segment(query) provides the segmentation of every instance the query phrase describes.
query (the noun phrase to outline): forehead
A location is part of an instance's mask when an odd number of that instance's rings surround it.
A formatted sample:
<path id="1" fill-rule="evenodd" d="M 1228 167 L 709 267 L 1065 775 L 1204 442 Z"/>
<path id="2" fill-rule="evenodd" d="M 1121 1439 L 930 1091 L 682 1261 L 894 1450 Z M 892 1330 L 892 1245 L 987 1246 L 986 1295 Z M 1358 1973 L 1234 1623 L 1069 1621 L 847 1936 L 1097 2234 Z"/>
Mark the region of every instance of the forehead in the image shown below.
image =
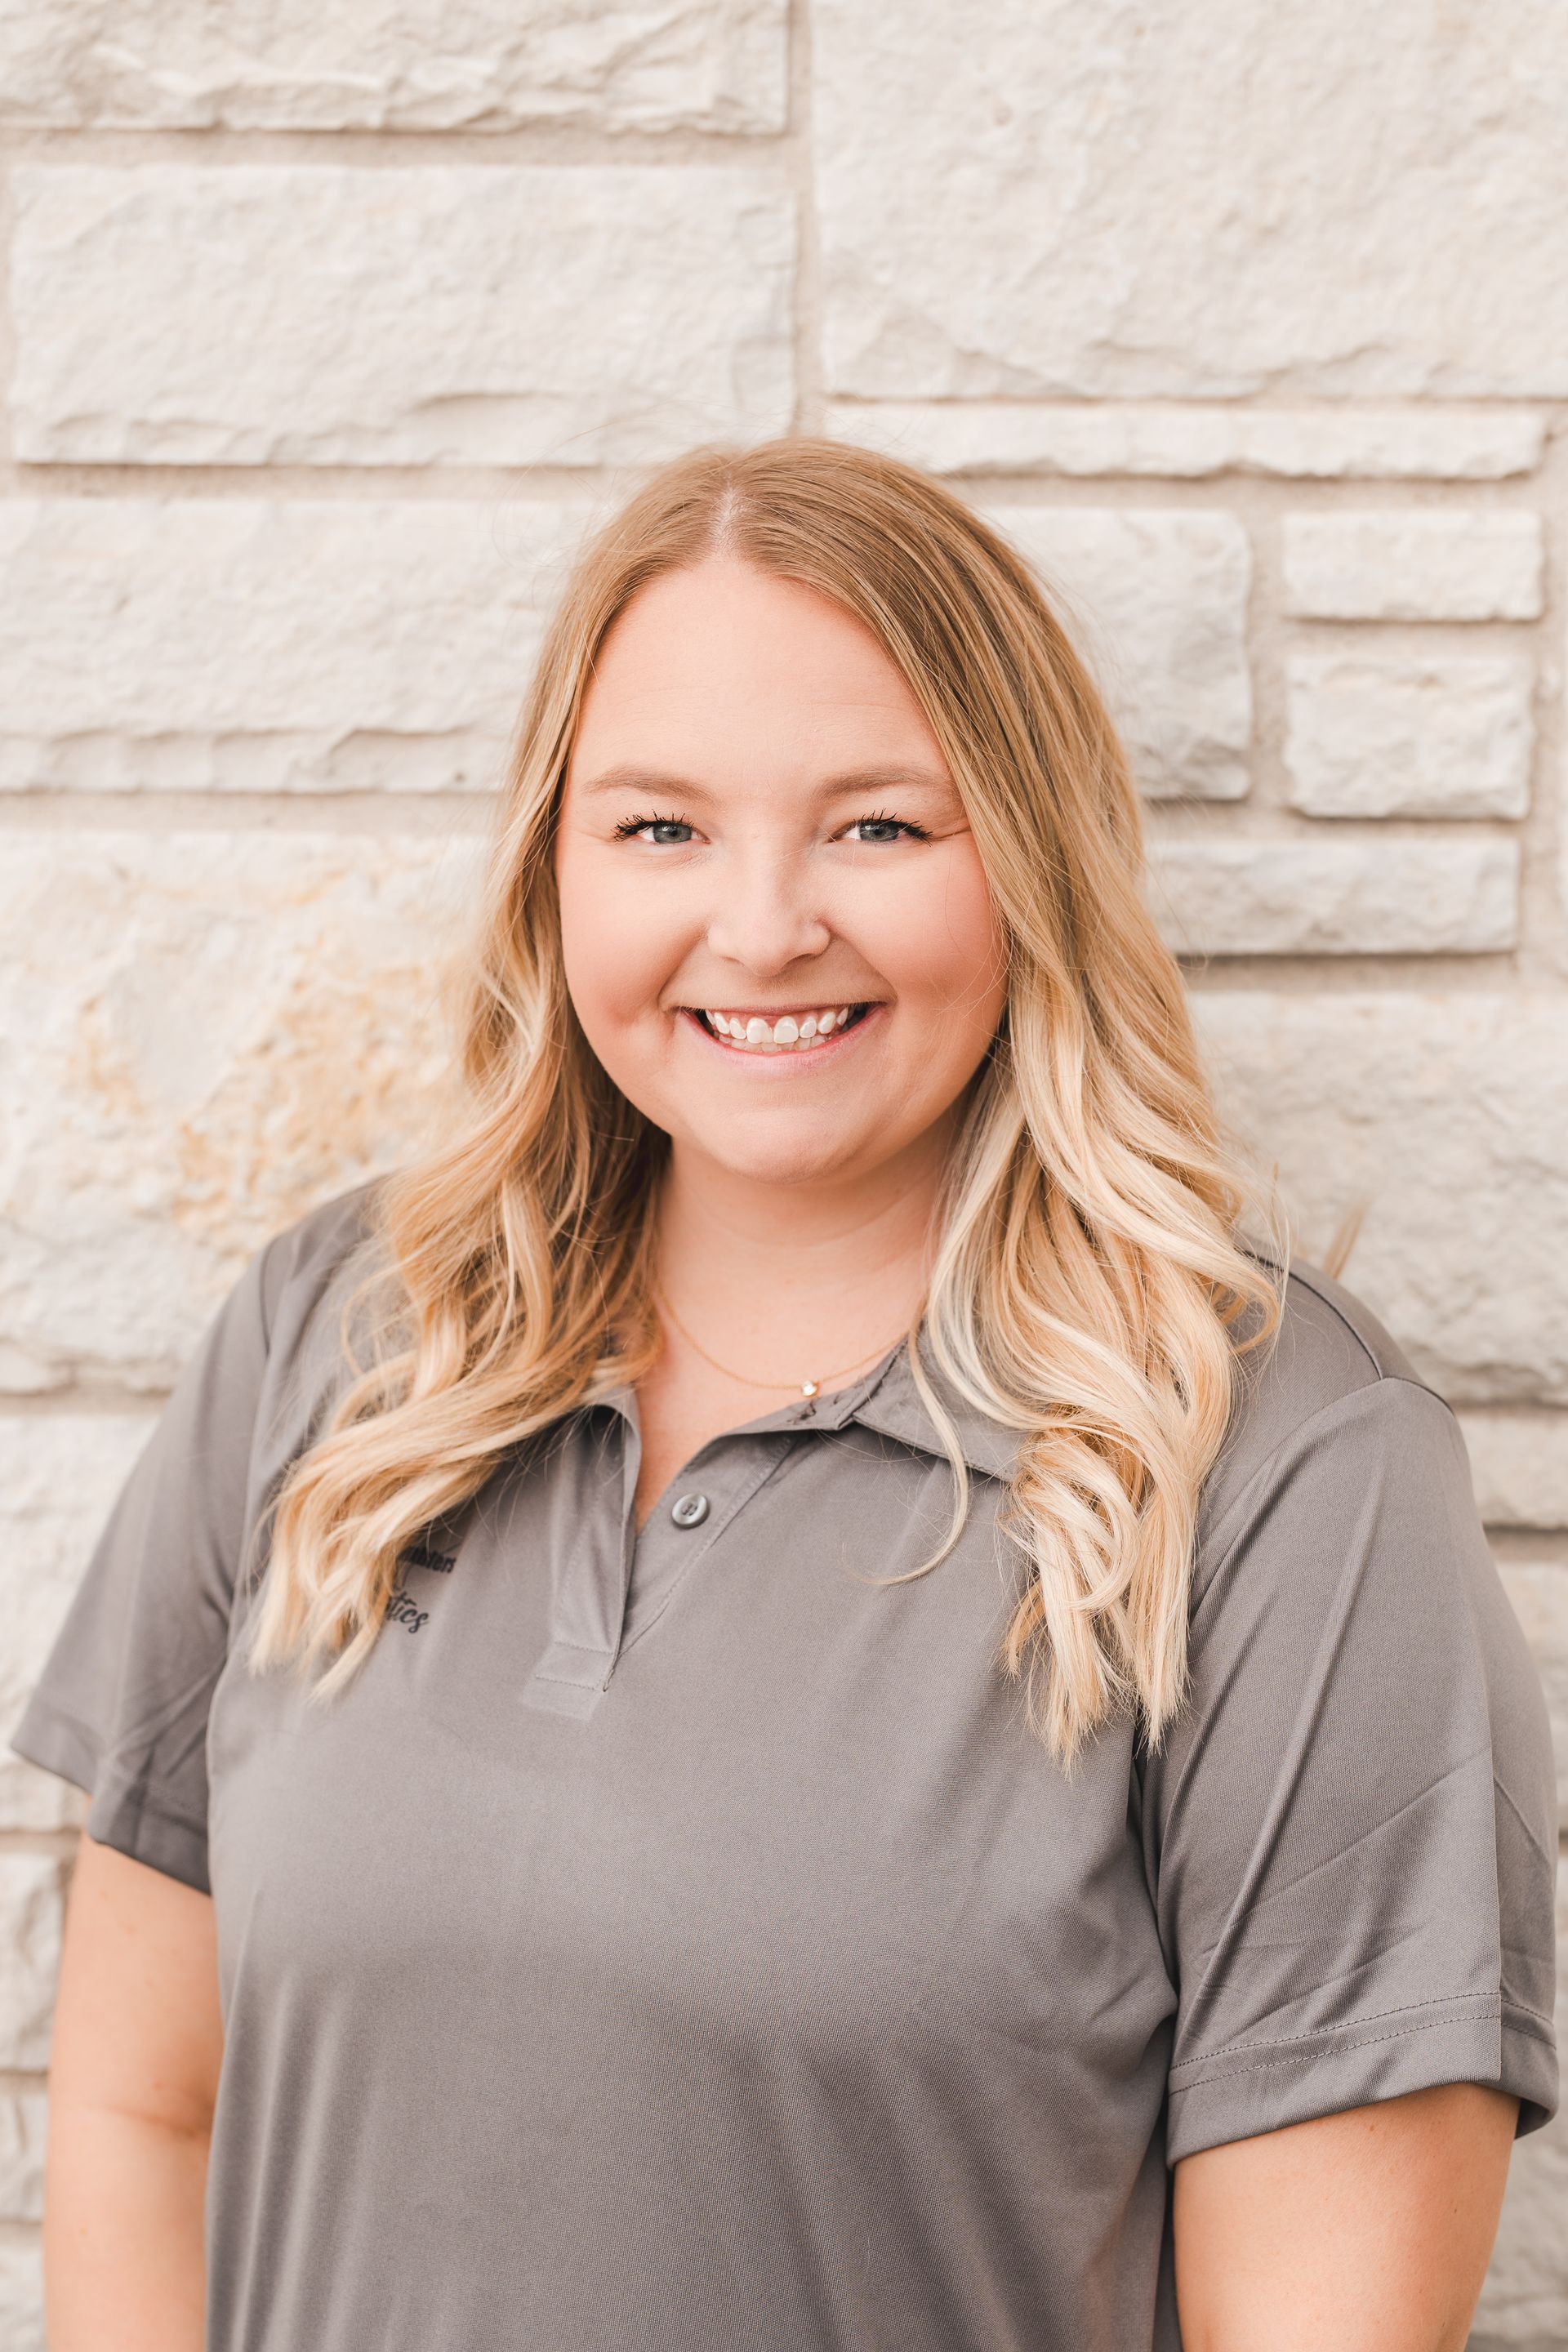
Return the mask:
<path id="1" fill-rule="evenodd" d="M 569 782 L 627 761 L 689 774 L 786 774 L 903 761 L 943 772 L 942 755 L 910 687 L 868 626 L 827 595 L 734 560 L 717 558 L 691 570 L 663 575 L 638 592 L 601 645 L 573 748 Z"/>

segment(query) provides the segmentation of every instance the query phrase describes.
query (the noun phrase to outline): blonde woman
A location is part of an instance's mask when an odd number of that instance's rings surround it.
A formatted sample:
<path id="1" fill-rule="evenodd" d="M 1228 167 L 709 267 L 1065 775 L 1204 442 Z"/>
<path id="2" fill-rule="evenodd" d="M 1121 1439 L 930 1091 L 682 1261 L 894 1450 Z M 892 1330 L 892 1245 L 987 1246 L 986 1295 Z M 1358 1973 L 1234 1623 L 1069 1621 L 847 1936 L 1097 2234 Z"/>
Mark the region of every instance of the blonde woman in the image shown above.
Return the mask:
<path id="1" fill-rule="evenodd" d="M 1511 2139 L 1552 2111 L 1552 1771 L 1541 1696 L 1481 1538 L 1454 1421 L 1356 1300 L 1244 1235 L 1245 1186 L 1220 1142 L 1175 968 L 1143 911 L 1137 802 L 1097 692 L 1026 567 L 946 490 L 896 463 L 805 440 L 688 459 L 647 486 L 580 562 L 528 696 L 493 858 L 462 1044 L 468 1110 L 426 1161 L 280 1234 L 231 1294 L 121 1499 L 16 1739 L 20 1752 L 92 1791 L 60 1982 L 45 2241 L 53 2352 L 1432 2352 L 1462 2345 L 1491 2242 Z"/>

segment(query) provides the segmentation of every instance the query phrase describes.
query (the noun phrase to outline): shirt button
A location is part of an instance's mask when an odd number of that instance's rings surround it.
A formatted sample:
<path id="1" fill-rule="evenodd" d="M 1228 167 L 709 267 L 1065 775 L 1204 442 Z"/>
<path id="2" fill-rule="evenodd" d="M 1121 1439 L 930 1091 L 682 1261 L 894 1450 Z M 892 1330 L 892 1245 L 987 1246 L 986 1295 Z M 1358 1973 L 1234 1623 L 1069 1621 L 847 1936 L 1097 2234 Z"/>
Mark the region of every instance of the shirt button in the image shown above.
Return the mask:
<path id="1" fill-rule="evenodd" d="M 671 1517 L 677 1525 L 684 1528 L 695 1528 L 702 1523 L 710 1513 L 710 1501 L 706 1495 L 700 1492 L 690 1492 L 679 1496 L 671 1506 Z"/>

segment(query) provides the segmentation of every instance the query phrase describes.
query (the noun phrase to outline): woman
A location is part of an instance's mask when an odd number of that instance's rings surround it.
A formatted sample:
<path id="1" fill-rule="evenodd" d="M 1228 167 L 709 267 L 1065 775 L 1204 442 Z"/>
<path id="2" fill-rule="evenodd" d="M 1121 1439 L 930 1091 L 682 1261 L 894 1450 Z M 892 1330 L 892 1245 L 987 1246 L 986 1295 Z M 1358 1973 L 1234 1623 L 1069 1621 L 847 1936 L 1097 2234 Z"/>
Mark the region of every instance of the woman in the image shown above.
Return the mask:
<path id="1" fill-rule="evenodd" d="M 1346 2347 L 1459 2346 L 1490 2247 L 1511 2137 L 1552 2111 L 1552 1772 L 1541 1696 L 1480 1537 L 1455 1423 L 1356 1301 L 1237 1238 L 1244 1199 L 1197 1068 L 1179 978 L 1140 902 L 1138 808 L 1101 703 L 1026 568 L 948 493 L 905 467 L 839 446 L 790 442 L 684 461 L 646 487 L 583 560 L 549 638 L 521 726 L 467 1018 L 467 1115 L 425 1163 L 305 1219 L 263 1251 L 224 1307 L 116 1509 L 16 1742 L 92 1793 L 62 1968 L 46 2239 L 53 2352 L 209 2345 L 215 2352 L 541 2352 Z"/>

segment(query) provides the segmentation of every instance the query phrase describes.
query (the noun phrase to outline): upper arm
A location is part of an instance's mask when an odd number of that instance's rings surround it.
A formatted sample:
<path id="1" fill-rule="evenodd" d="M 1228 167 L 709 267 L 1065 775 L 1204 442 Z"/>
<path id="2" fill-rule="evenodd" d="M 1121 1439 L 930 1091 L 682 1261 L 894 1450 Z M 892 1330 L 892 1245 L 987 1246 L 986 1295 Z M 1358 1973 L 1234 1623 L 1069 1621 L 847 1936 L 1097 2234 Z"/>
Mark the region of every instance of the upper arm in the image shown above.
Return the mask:
<path id="1" fill-rule="evenodd" d="M 1177 2163 L 1173 2219 L 1182 2340 L 1191 2352 L 1457 2352 L 1464 2345 L 1494 2239 L 1517 2116 L 1517 2100 L 1488 2086 L 1464 2083 L 1429 2088 L 1205 2149 Z"/>
<path id="2" fill-rule="evenodd" d="M 163 1872 L 84 1835 L 79 1848 L 67 1912 L 50 2070 L 52 2110 L 110 2109 L 199 2137 L 211 2127 L 223 2043 L 212 1898 Z"/>

